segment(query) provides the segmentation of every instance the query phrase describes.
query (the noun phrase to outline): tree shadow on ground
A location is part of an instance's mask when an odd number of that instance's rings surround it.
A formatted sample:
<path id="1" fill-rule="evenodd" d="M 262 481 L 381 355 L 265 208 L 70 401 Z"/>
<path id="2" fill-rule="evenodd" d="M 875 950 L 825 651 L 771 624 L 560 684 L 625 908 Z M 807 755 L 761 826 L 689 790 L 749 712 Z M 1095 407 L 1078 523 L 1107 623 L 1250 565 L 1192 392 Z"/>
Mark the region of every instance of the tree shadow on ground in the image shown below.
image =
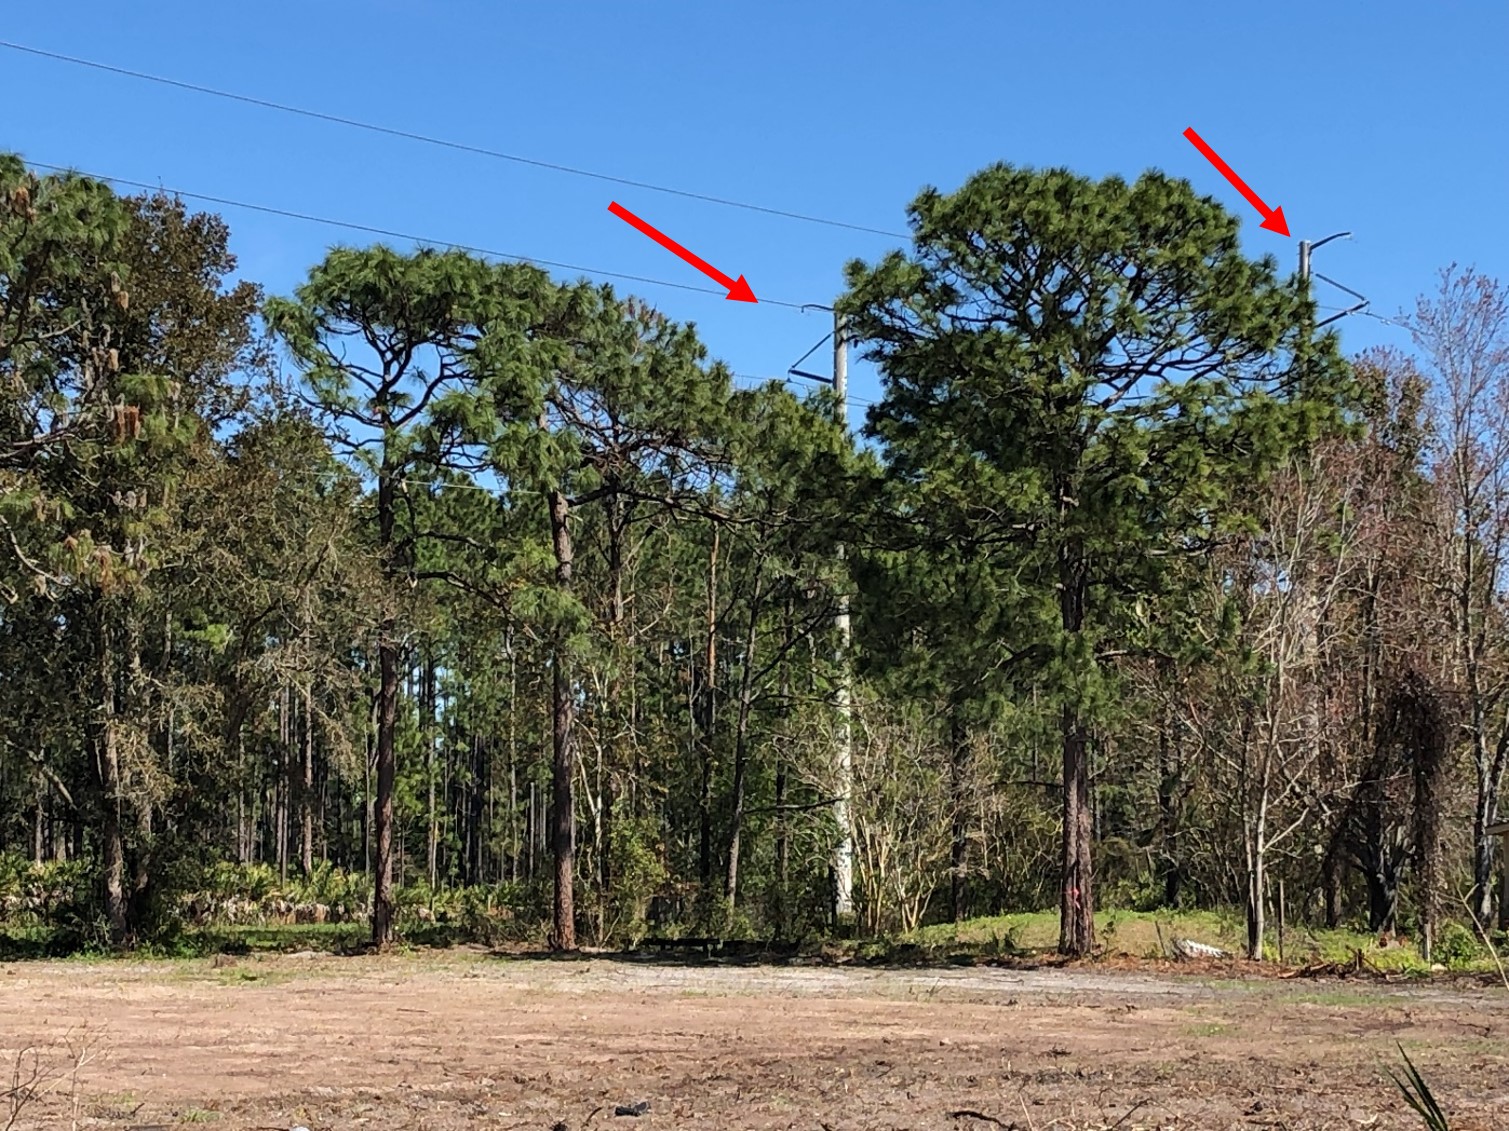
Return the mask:
<path id="1" fill-rule="evenodd" d="M 489 956 L 500 961 L 612 962 L 639 966 L 684 967 L 773 967 L 911 969 L 931 969 L 951 967 L 997 967 L 1021 970 L 1056 968 L 1069 961 L 1052 952 L 1021 951 L 1009 954 L 987 954 L 965 948 L 943 950 L 912 944 L 881 945 L 857 951 L 837 948 L 756 940 L 650 939 L 631 949 L 584 948 L 564 953 L 541 947 L 497 948 Z"/>

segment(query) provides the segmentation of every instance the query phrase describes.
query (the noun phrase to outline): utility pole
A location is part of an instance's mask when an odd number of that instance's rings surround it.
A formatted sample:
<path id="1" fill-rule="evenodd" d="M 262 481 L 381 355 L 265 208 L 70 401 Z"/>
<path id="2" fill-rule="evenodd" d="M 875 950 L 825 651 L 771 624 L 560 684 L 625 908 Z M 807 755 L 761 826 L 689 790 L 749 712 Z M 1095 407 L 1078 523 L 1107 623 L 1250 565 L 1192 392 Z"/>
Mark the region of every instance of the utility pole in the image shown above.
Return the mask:
<path id="1" fill-rule="evenodd" d="M 1369 300 L 1357 292 L 1323 275 L 1312 272 L 1311 262 L 1313 253 L 1325 244 L 1337 239 L 1351 238 L 1351 232 L 1339 232 L 1314 242 L 1303 240 L 1299 241 L 1299 278 L 1307 284 L 1313 276 L 1344 292 L 1358 300 L 1356 304 L 1316 323 L 1316 329 L 1351 314 L 1363 311 L 1369 304 Z"/>
<path id="2" fill-rule="evenodd" d="M 852 759 L 852 700 L 850 675 L 851 627 L 847 577 L 842 577 L 837 597 L 835 619 L 838 640 L 834 655 L 836 675 L 835 699 L 838 715 L 835 758 L 835 786 L 834 815 L 840 833 L 833 860 L 834 898 L 833 910 L 839 923 L 853 917 L 853 832 L 850 805 L 853 778 Z M 831 385 L 835 391 L 837 422 L 847 433 L 847 329 L 842 314 L 830 307 L 809 304 L 801 308 L 830 310 L 833 314 L 833 370 L 830 378 L 798 368 L 828 340 L 826 336 L 805 353 L 788 371 L 788 375 Z M 842 569 L 845 558 L 845 546 L 840 542 L 836 548 L 836 559 Z"/>
<path id="3" fill-rule="evenodd" d="M 847 578 L 840 576 L 835 623 L 838 639 L 836 656 L 836 703 L 839 716 L 836 739 L 837 799 L 835 803 L 835 817 L 840 831 L 834 864 L 836 893 L 835 910 L 840 923 L 853 915 L 853 839 L 850 809 L 852 782 L 852 709 L 849 666 L 851 642 L 851 629 Z M 843 315 L 835 310 L 833 338 L 833 381 L 839 425 L 847 431 L 847 339 Z M 845 559 L 845 546 L 840 542 L 835 553 L 841 567 Z"/>

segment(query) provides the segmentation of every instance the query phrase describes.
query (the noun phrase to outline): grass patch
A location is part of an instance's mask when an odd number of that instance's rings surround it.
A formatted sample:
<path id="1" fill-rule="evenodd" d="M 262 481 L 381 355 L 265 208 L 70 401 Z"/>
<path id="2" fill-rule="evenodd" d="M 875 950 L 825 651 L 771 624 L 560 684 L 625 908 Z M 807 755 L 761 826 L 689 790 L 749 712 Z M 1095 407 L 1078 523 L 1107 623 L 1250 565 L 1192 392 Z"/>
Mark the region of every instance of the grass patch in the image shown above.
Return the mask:
<path id="1" fill-rule="evenodd" d="M 370 936 L 368 925 L 359 923 L 300 924 L 236 927 L 209 927 L 185 931 L 177 942 L 176 956 L 194 957 L 220 953 L 233 954 L 282 953 L 310 950 L 320 952 L 341 953 L 360 948 Z"/>
<path id="2" fill-rule="evenodd" d="M 1378 1008 L 1393 1004 L 1396 999 L 1390 994 L 1362 990 L 1340 989 L 1326 989 L 1296 994 L 1291 1000 L 1298 1004 L 1312 1005 L 1335 1008 Z"/>
<path id="3" fill-rule="evenodd" d="M 857 956 L 877 961 L 970 962 L 996 956 L 1022 956 L 1054 950 L 1058 941 L 1058 911 L 1054 909 L 971 919 L 960 923 L 932 924 L 895 940 L 873 940 L 856 946 Z M 1245 920 L 1238 910 L 1166 911 L 1151 912 L 1107 909 L 1095 913 L 1099 952 L 1107 957 L 1159 958 L 1174 940 L 1191 940 L 1220 948 L 1233 958 L 1243 956 L 1246 944 Z M 1312 929 L 1300 924 L 1285 931 L 1284 965 L 1352 964 L 1359 950 L 1370 967 L 1386 973 L 1425 977 L 1433 971 L 1411 944 L 1380 947 L 1374 934 L 1353 929 Z M 1454 948 L 1445 948 L 1435 961 L 1453 972 L 1477 975 L 1497 973 L 1491 958 L 1482 947 L 1470 951 L 1458 941 Z M 1276 929 L 1265 936 L 1265 958 L 1276 964 L 1279 951 Z"/>
<path id="4" fill-rule="evenodd" d="M 1184 1033 L 1192 1037 L 1214 1037 L 1224 1035 L 1234 1031 L 1234 1027 L 1228 1023 L 1216 1021 L 1211 1021 L 1192 1024 L 1185 1027 Z"/>
<path id="5" fill-rule="evenodd" d="M 1134 957 L 1157 957 L 1163 954 L 1158 932 L 1166 942 L 1178 937 L 1206 943 L 1235 953 L 1240 947 L 1243 925 L 1239 918 L 1218 911 L 1148 912 L 1107 909 L 1095 913 L 1097 937 L 1104 954 Z M 947 923 L 927 926 L 900 940 L 902 945 L 913 945 L 924 951 L 950 951 L 972 954 L 1019 954 L 1052 950 L 1057 946 L 1059 933 L 1058 913 L 1055 909 L 972 919 L 958 924 Z"/>
<path id="6" fill-rule="evenodd" d="M 98 956 L 99 950 L 90 947 L 78 931 L 55 927 L 6 924 L 0 927 L 0 961 L 18 961 Z"/>

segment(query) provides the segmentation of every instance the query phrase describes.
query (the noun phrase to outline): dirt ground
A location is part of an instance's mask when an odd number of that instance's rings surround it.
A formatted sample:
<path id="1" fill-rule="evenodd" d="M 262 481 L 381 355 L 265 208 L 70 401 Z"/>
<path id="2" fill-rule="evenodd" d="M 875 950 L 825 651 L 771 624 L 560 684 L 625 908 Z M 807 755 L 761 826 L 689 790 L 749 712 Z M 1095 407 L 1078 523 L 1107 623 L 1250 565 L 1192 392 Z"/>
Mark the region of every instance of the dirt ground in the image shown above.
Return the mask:
<path id="1" fill-rule="evenodd" d="M 22 1110 L 14 1127 L 407 1129 L 508 1128 L 632 1131 L 664 1129 L 1030 1129 L 1420 1128 L 1386 1075 L 1404 1045 L 1462 1131 L 1509 1128 L 1509 993 L 1473 987 L 1406 988 L 1353 981 L 1283 981 L 1105 971 L 956 968 L 936 970 L 674 964 L 597 959 L 527 960 L 466 952 L 344 959 L 310 955 L 152 963 L 18 963 L 0 967 L 0 1036 L 6 1088 L 19 1050 L 34 1045 L 49 1086 Z M 618 1105 L 649 1105 L 638 1117 L 614 1114 Z M 22 1057 L 23 1083 L 35 1058 Z"/>

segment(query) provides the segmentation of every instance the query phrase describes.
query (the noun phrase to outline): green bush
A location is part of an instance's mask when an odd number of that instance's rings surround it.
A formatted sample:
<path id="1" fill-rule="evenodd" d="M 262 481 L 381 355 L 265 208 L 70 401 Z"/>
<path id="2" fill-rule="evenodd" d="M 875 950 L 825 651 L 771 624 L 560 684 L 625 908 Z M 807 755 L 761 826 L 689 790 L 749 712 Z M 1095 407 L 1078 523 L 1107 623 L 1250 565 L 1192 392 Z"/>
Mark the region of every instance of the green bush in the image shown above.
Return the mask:
<path id="1" fill-rule="evenodd" d="M 1443 924 L 1433 949 L 1432 959 L 1451 969 L 1465 968 L 1486 957 L 1485 947 L 1463 923 L 1452 920 Z"/>
<path id="2" fill-rule="evenodd" d="M 95 871 L 84 861 L 48 861 L 38 864 L 27 857 L 15 854 L 0 855 L 0 920 L 20 924 L 69 926 L 76 928 L 89 918 L 95 903 Z"/>
<path id="3" fill-rule="evenodd" d="M 608 900 L 605 932 L 611 939 L 631 946 L 637 945 L 647 932 L 647 917 L 651 899 L 670 879 L 665 863 L 659 818 L 649 816 L 630 817 L 625 814 L 616 814 L 612 825 L 611 856 L 613 887 Z"/>
<path id="4" fill-rule="evenodd" d="M 275 895 L 280 884 L 278 873 L 270 866 L 264 863 L 244 864 L 220 861 L 209 867 L 202 883 L 203 890 L 209 895 L 219 900 L 239 898 L 260 902 Z"/>
<path id="5" fill-rule="evenodd" d="M 296 902 L 323 904 L 330 907 L 342 906 L 352 910 L 367 907 L 372 895 L 372 884 L 370 878 L 362 874 L 340 870 L 326 861 L 316 863 L 311 876 L 298 878 L 290 882 L 290 893 Z"/>

